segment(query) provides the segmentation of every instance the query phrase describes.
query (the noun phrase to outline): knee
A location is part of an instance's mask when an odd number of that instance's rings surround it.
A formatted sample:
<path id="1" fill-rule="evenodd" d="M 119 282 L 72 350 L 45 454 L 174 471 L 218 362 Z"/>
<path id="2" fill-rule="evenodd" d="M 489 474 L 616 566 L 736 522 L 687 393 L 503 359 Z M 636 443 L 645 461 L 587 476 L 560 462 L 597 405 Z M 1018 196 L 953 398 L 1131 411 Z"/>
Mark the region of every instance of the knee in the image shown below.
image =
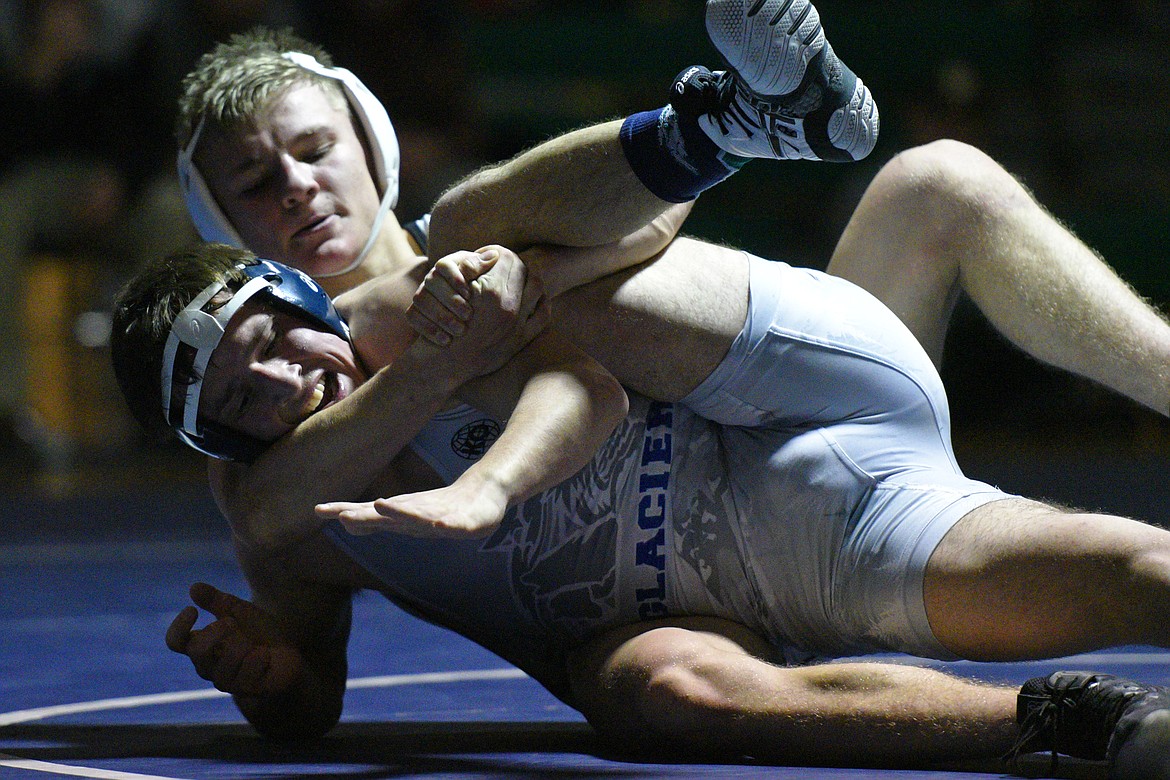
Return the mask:
<path id="1" fill-rule="evenodd" d="M 941 236 L 954 234 L 956 230 L 998 218 L 1007 212 L 1033 203 L 1031 196 L 1019 182 L 992 158 L 975 147 L 955 140 L 939 140 L 901 152 L 883 167 L 874 181 L 874 191 L 898 209 L 917 215 L 920 225 L 925 216 Z"/>
<path id="2" fill-rule="evenodd" d="M 586 713 L 591 723 L 603 736 L 644 749 L 649 743 L 661 746 L 682 739 L 693 747 L 701 747 L 705 715 L 723 703 L 716 688 L 712 683 L 715 665 L 710 659 L 709 647 L 691 631 L 666 627 L 646 632 L 627 643 L 622 652 L 620 662 L 610 666 L 604 686 L 606 701 L 598 702 Z"/>
<path id="3" fill-rule="evenodd" d="M 1151 584 L 1159 586 L 1164 590 L 1170 587 L 1170 538 L 1166 538 L 1142 547 L 1129 555 L 1128 567 L 1133 579 L 1144 590 L 1149 592 Z"/>

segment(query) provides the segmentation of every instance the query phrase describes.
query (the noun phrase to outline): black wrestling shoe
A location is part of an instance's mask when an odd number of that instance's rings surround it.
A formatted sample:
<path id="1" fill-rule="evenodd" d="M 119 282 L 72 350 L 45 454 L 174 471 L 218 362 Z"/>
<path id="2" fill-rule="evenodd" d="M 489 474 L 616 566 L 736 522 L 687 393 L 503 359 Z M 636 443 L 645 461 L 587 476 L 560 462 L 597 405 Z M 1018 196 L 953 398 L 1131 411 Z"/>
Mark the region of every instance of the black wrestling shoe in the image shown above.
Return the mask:
<path id="1" fill-rule="evenodd" d="M 1083 672 L 1057 672 L 1047 677 L 1035 678 L 1026 682 L 1018 695 L 1017 715 L 1021 733 L 1009 758 L 1032 752 L 1051 751 L 1054 765 L 1058 754 L 1089 760 L 1108 760 L 1110 777 L 1114 780 L 1170 780 L 1170 689 L 1142 684 L 1108 675 Z"/>

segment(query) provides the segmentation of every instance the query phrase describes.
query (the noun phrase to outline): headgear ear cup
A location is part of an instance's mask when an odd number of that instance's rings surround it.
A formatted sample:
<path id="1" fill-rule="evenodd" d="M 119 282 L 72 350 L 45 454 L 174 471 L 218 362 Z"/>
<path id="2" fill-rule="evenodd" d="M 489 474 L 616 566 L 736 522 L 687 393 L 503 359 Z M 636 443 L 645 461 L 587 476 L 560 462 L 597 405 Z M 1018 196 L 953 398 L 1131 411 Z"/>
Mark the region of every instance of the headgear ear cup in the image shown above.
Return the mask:
<path id="1" fill-rule="evenodd" d="M 323 67 L 314 57 L 302 52 L 286 52 L 283 56 L 303 68 L 319 75 L 339 81 L 347 97 L 351 109 L 360 122 L 370 149 L 376 183 L 382 191 L 382 202 L 369 241 L 350 267 L 330 275 L 335 275 L 350 270 L 361 262 L 378 232 L 383 216 L 397 204 L 400 156 L 396 134 L 385 108 L 373 93 L 348 69 Z M 188 211 L 203 240 L 223 243 L 246 249 L 241 238 L 212 195 L 192 158 L 203 127 L 201 118 L 186 147 L 179 152 L 177 161 L 179 178 Z"/>
<path id="2" fill-rule="evenodd" d="M 359 120 L 364 131 L 373 157 L 375 181 L 392 208 L 397 205 L 400 156 L 396 134 L 384 106 L 370 90 L 349 70 L 335 67 L 331 68 L 323 66 L 314 57 L 302 52 L 287 52 L 282 56 L 307 70 L 339 81 L 343 87 L 352 110 Z"/>
<path id="3" fill-rule="evenodd" d="M 178 174 L 180 185 L 188 212 L 199 234 L 205 241 L 227 244 L 237 248 L 245 248 L 241 238 L 211 193 L 192 157 L 203 128 L 202 118 L 196 127 L 186 148 L 179 152 L 177 160 Z"/>

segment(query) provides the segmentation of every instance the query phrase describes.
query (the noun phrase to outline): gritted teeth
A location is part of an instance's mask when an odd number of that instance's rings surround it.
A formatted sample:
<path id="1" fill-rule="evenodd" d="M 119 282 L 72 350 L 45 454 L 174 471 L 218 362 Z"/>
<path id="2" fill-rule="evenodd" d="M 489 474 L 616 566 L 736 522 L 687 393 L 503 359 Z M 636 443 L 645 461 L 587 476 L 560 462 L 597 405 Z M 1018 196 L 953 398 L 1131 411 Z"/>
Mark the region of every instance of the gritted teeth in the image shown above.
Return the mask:
<path id="1" fill-rule="evenodd" d="M 316 412 L 319 408 L 325 396 L 325 383 L 322 379 L 316 385 L 310 395 L 307 405 L 307 410 L 310 414 Z"/>

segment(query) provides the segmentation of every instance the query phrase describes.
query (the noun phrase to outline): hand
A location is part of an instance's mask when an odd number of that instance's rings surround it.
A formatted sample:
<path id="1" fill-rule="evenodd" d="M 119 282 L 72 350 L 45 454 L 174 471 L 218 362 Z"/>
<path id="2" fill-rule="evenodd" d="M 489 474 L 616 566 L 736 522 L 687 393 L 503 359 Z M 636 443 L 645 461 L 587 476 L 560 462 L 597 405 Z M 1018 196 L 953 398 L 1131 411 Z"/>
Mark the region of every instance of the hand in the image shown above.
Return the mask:
<path id="1" fill-rule="evenodd" d="M 196 606 L 186 606 L 172 622 L 166 633 L 166 644 L 172 651 L 189 656 L 200 677 L 212 683 L 216 688 L 229 694 L 247 696 L 265 696 L 285 692 L 303 676 L 306 667 L 302 654 L 292 645 L 279 640 L 272 618 L 254 604 L 204 583 L 191 586 L 190 595 Z M 193 629 L 199 615 L 197 606 L 209 612 L 216 618 L 203 629 Z"/>
<path id="2" fill-rule="evenodd" d="M 507 503 L 502 491 L 494 491 L 484 486 L 469 488 L 457 481 L 450 486 L 433 490 L 378 499 L 371 502 L 335 502 L 318 505 L 315 509 L 321 518 L 338 520 L 352 535 L 365 535 L 386 531 L 422 538 L 483 538 L 498 528 L 507 508 Z"/>
<path id="3" fill-rule="evenodd" d="M 500 256 L 494 249 L 480 253 L 457 252 L 439 259 L 427 274 L 415 294 L 406 314 L 409 324 L 419 335 L 440 346 L 448 345 L 453 338 L 463 334 L 473 313 L 469 300 L 472 295 L 471 284 L 495 265 Z"/>
<path id="4" fill-rule="evenodd" d="M 475 365 L 478 376 L 496 370 L 541 332 L 550 319 L 550 308 L 539 275 L 530 273 L 516 253 L 499 246 L 488 246 L 475 253 L 460 252 L 445 257 L 436 264 L 418 290 L 408 314 L 411 325 L 424 337 L 442 346 L 448 346 L 459 354 L 452 356 L 464 365 Z"/>

